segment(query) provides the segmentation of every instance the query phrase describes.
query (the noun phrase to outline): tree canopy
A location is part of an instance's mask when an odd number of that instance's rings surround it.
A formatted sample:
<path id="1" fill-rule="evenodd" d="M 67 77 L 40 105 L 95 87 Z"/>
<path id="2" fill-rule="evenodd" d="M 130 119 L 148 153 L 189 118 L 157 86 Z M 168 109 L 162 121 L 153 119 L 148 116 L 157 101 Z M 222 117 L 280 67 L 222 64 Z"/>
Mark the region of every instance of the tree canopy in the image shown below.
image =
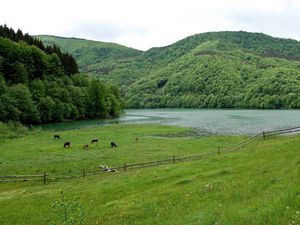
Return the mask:
<path id="1" fill-rule="evenodd" d="M 42 41 L 34 37 L 33 37 L 26 33 L 24 34 L 19 28 L 15 33 L 14 29 L 10 28 L 5 25 L 0 25 L 0 37 L 3 37 L 11 40 L 15 42 L 24 42 L 28 45 L 33 45 L 50 55 L 54 53 L 57 55 L 63 67 L 64 73 L 68 75 L 78 73 L 78 66 L 76 61 L 73 57 L 73 56 L 66 52 L 62 52 L 60 48 L 56 45 L 49 45 L 45 47 Z"/>
<path id="2" fill-rule="evenodd" d="M 15 37 L 12 33 L 35 42 L 24 34 L 23 37 L 19 31 L 15 33 L 9 28 L 9 34 L 13 36 L 9 38 L 0 37 L 0 121 L 19 121 L 25 124 L 59 121 L 67 119 L 101 118 L 118 116 L 121 111 L 121 102 L 118 87 L 103 83 L 98 80 L 94 80 L 85 75 L 65 70 L 71 68 L 72 60 L 76 61 L 71 57 L 66 61 L 68 66 L 65 67 L 59 57 L 65 57 L 69 54 L 61 53 L 60 48 L 53 47 L 53 52 L 48 51 L 47 48 L 39 47 L 35 44 L 29 45 L 27 41 L 21 40 L 13 41 Z M 42 46 L 44 45 L 38 41 L 36 42 Z"/>

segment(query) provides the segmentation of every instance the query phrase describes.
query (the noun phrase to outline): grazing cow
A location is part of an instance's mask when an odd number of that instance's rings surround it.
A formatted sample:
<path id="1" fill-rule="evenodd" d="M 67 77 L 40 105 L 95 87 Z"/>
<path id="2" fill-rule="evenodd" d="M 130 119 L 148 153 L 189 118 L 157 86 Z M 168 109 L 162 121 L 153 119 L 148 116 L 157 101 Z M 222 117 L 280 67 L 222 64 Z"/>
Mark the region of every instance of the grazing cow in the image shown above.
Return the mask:
<path id="1" fill-rule="evenodd" d="M 83 147 L 83 149 L 88 149 L 89 147 L 89 145 L 88 144 L 84 144 Z"/>
<path id="2" fill-rule="evenodd" d="M 111 147 L 114 148 L 112 147 L 116 147 L 118 146 L 114 143 L 116 142 L 111 142 Z"/>
<path id="3" fill-rule="evenodd" d="M 64 148 L 69 147 L 70 147 L 70 142 L 65 142 L 64 144 Z"/>
<path id="4" fill-rule="evenodd" d="M 105 172 L 118 172 L 116 169 L 110 168 L 105 165 L 103 166 L 104 165 L 100 165 L 102 171 Z"/>
<path id="5" fill-rule="evenodd" d="M 98 139 L 92 139 L 91 144 L 96 143 L 98 144 Z"/>
<path id="6" fill-rule="evenodd" d="M 54 135 L 54 139 L 60 139 L 60 135 Z"/>

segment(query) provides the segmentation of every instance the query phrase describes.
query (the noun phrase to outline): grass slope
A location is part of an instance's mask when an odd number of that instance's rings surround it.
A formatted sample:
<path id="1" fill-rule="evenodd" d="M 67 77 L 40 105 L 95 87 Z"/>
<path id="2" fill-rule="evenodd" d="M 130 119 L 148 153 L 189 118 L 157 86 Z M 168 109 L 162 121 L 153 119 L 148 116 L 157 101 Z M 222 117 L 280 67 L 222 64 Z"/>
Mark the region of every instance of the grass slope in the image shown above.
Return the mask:
<path id="1" fill-rule="evenodd" d="M 86 72 L 101 73 L 105 73 L 109 72 L 109 68 L 100 68 L 98 69 L 90 66 L 99 63 L 104 63 L 108 64 L 112 66 L 119 61 L 125 59 L 129 60 L 133 57 L 138 56 L 141 52 L 141 51 L 123 46 L 118 44 L 112 43 L 102 42 L 83 39 L 75 38 L 68 38 L 46 35 L 37 35 L 35 37 L 43 41 L 47 45 L 52 45 L 54 44 L 60 46 L 62 50 L 71 54 L 74 56 L 82 71 Z"/>
<path id="2" fill-rule="evenodd" d="M 87 209 L 87 224 L 150 224 L 275 224 L 300 224 L 300 175 L 299 171 L 300 161 L 299 149 L 300 135 L 276 137 L 256 142 L 239 151 L 214 157 L 204 160 L 130 171 L 72 180 L 67 180 L 46 185 L 39 183 L 0 184 L 0 224 L 46 224 L 45 220 L 53 215 L 51 204 L 59 195 L 59 191 L 63 190 L 67 197 L 80 196 L 82 205 Z M 68 168 L 79 169 L 84 165 L 82 158 L 91 154 L 99 160 L 88 159 L 90 164 L 97 164 L 105 160 L 117 165 L 120 161 L 146 161 L 152 158 L 159 158 L 174 153 L 184 155 L 204 151 L 215 151 L 216 146 L 232 144 L 240 140 L 244 137 L 178 137 L 177 133 L 187 132 L 184 128 L 171 127 L 126 125 L 117 127 L 113 126 L 82 130 L 65 131 L 62 135 L 67 138 L 76 138 L 74 145 L 69 149 L 63 149 L 59 143 L 51 139 L 50 133 L 42 132 L 38 135 L 2 141 L 0 145 L 1 151 L 1 172 L 5 173 L 9 170 L 13 172 L 34 172 L 35 168 L 44 170 L 56 167 L 58 172 Z M 118 139 L 120 146 L 117 150 L 106 149 L 106 144 L 100 147 L 95 146 L 89 151 L 80 150 L 80 144 L 99 134 L 104 138 L 103 142 L 110 139 L 112 134 Z M 138 143 L 134 143 L 130 140 L 137 135 L 141 138 Z M 22 168 L 31 164 L 32 168 Z M 125 145 L 130 145 L 130 149 L 126 149 Z M 61 157 L 57 156 L 60 150 Z M 44 154 L 48 161 L 43 159 Z M 110 154 L 104 155 L 109 150 Z M 19 149 L 22 142 L 22 150 Z M 64 164 L 59 163 L 64 160 Z"/>

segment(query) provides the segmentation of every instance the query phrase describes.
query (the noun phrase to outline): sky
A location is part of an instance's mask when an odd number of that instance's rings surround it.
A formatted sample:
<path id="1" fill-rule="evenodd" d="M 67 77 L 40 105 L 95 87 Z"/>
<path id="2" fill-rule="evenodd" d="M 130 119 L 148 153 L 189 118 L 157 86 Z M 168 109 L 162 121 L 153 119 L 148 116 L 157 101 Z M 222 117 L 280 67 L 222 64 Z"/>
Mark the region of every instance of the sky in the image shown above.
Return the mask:
<path id="1" fill-rule="evenodd" d="M 44 34 L 68 37 L 74 37 L 116 43 L 142 50 L 147 50 L 152 47 L 159 47 L 169 45 L 190 35 L 213 31 L 239 31 L 260 32 L 277 37 L 289 38 L 300 40 L 300 0 L 1 0 L 0 17 L 0 24 L 4 24 L 15 29 L 19 28 L 23 31 L 32 35 Z"/>

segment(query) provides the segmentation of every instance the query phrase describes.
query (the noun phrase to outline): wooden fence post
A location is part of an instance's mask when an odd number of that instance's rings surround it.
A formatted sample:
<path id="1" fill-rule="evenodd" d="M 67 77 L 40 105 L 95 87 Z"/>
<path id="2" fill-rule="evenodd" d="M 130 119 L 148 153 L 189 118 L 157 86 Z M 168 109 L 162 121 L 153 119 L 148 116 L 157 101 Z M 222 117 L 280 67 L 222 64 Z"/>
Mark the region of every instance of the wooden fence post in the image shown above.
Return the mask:
<path id="1" fill-rule="evenodd" d="M 124 169 L 125 173 L 127 169 L 127 164 L 125 162 L 124 164 Z"/>
<path id="2" fill-rule="evenodd" d="M 218 147 L 218 155 L 220 155 L 220 147 Z"/>
<path id="3" fill-rule="evenodd" d="M 262 135 L 263 133 L 263 138 L 265 141 L 265 132 L 263 131 Z"/>
<path id="4" fill-rule="evenodd" d="M 175 156 L 175 155 L 173 155 L 173 163 L 175 163 L 175 159 L 176 161 Z"/>
<path id="5" fill-rule="evenodd" d="M 46 173 L 44 171 L 43 176 L 43 183 L 46 184 Z"/>

